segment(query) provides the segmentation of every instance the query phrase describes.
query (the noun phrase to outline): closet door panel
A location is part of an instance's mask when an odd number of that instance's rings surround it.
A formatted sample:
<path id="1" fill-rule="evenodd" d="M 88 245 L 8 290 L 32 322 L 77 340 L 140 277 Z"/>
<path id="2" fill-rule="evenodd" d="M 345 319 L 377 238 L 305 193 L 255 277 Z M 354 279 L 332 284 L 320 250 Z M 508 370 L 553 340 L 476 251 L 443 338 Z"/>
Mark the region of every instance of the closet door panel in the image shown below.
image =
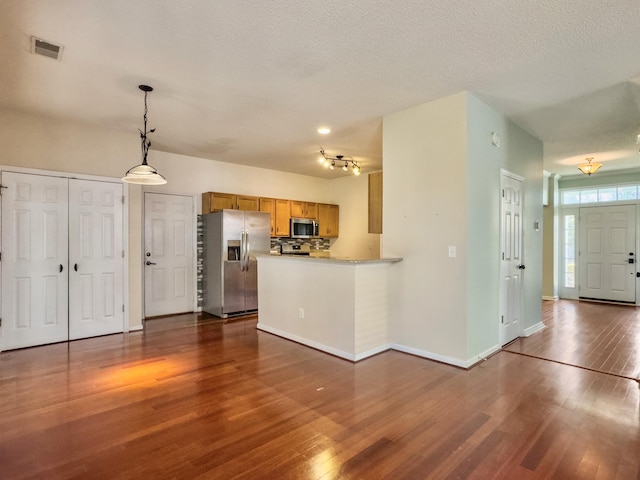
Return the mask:
<path id="1" fill-rule="evenodd" d="M 124 270 L 123 247 L 122 202 L 123 188 L 121 184 L 96 181 L 71 179 L 69 183 L 69 247 L 70 257 L 69 288 L 72 293 L 69 305 L 69 339 L 76 339 L 121 332 L 124 328 L 123 297 L 123 278 Z"/>
<path id="2" fill-rule="evenodd" d="M 1 181 L 3 186 L 2 197 L 2 333 L 1 350 L 65 341 L 68 337 L 68 179 L 48 176 L 9 172 L 2 172 Z"/>

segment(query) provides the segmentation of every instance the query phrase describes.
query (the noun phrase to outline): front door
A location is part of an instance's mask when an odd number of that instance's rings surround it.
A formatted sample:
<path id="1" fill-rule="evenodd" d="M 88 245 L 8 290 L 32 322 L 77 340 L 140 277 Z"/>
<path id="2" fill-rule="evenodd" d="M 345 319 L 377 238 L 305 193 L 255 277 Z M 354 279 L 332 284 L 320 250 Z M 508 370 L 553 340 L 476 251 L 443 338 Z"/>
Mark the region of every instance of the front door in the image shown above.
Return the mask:
<path id="1" fill-rule="evenodd" d="M 68 340 L 68 179 L 49 176 L 2 172 L 2 350 L 11 349 Z"/>
<path id="2" fill-rule="evenodd" d="M 636 205 L 620 205 L 616 206 L 588 207 L 580 208 L 579 272 L 579 294 L 580 298 L 632 303 L 636 302 L 635 287 L 636 263 L 635 253 L 636 237 Z"/>
<path id="3" fill-rule="evenodd" d="M 123 193 L 122 184 L 87 180 L 69 179 L 69 287 L 72 294 L 69 300 L 69 340 L 120 332 L 124 331 L 123 271 Z"/>
<path id="4" fill-rule="evenodd" d="M 145 317 L 190 312 L 194 310 L 194 290 L 193 215 L 193 197 L 189 196 L 151 193 L 145 193 L 145 250 L 143 260 L 145 264 Z"/>
<path id="5" fill-rule="evenodd" d="M 501 276 L 500 297 L 500 344 L 505 345 L 521 335 L 523 331 L 522 312 L 522 295 L 524 266 L 523 259 L 523 225 L 522 221 L 523 203 L 523 179 L 511 174 L 503 172 L 501 176 L 501 255 L 500 268 Z"/>

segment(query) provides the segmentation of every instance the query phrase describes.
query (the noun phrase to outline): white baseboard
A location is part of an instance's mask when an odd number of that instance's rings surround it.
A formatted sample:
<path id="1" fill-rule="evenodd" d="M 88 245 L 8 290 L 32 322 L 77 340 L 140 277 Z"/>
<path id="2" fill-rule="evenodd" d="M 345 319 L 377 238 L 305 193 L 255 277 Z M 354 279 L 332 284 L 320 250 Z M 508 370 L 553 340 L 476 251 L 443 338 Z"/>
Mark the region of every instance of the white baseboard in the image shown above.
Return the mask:
<path id="1" fill-rule="evenodd" d="M 388 350 L 393 349 L 392 348 L 391 344 L 386 344 L 381 346 L 359 353 L 355 355 L 355 361 L 359 361 Z"/>
<path id="2" fill-rule="evenodd" d="M 136 331 L 141 331 L 145 328 L 144 327 L 141 323 L 140 325 L 130 326 L 129 328 L 129 332 Z"/>
<path id="3" fill-rule="evenodd" d="M 278 329 L 258 323 L 257 329 L 333 355 L 348 360 L 356 362 L 391 349 L 394 350 L 462 368 L 467 369 L 497 352 L 501 349 L 499 345 L 495 345 L 481 353 L 467 360 L 462 360 L 407 346 L 392 343 L 382 345 L 358 354 L 354 354 L 337 349 Z"/>
<path id="4" fill-rule="evenodd" d="M 256 328 L 258 329 L 278 336 L 313 348 L 351 361 L 356 361 L 357 359 L 355 355 L 320 343 L 282 331 L 281 330 L 258 323 Z"/>
<path id="5" fill-rule="evenodd" d="M 462 361 L 453 357 L 449 357 L 415 348 L 397 344 L 391 344 L 391 349 L 406 353 L 448 364 L 463 368 L 467 368 L 470 366 L 468 361 Z M 472 362 L 472 364 L 476 362 Z"/>
<path id="6" fill-rule="evenodd" d="M 538 322 L 538 323 L 532 326 L 525 329 L 523 333 L 525 337 L 527 337 L 531 335 L 544 329 L 546 327 L 545 326 L 542 322 Z"/>
<path id="7" fill-rule="evenodd" d="M 542 299 L 543 300 L 547 300 L 554 301 L 559 300 L 559 296 L 544 296 L 543 294 Z"/>

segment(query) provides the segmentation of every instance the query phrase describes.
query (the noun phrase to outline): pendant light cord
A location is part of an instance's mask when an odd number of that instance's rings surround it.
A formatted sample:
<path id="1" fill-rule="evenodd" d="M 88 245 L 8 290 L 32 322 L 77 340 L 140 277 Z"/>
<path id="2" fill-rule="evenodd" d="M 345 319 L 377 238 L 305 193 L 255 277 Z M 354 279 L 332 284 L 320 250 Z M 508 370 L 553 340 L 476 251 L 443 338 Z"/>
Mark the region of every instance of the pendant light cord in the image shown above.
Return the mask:
<path id="1" fill-rule="evenodd" d="M 149 130 L 151 131 L 147 131 L 147 115 L 148 111 L 147 98 L 148 91 L 144 90 L 144 116 L 143 114 L 144 131 L 139 130 L 141 135 L 142 145 L 142 165 L 147 165 L 147 156 L 151 141 L 147 139 L 147 133 L 152 133 L 156 130 L 154 129 Z"/>

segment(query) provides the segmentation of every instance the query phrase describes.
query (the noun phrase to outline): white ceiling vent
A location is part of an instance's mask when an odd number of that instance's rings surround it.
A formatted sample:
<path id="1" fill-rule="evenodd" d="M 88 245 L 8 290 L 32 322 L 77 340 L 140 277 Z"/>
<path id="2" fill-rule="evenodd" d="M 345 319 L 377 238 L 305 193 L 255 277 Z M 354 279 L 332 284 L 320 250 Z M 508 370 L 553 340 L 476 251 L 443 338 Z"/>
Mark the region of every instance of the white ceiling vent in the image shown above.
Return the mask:
<path id="1" fill-rule="evenodd" d="M 32 53 L 45 56 L 53 59 L 60 60 L 61 58 L 63 47 L 51 43 L 41 39 L 32 36 Z"/>

